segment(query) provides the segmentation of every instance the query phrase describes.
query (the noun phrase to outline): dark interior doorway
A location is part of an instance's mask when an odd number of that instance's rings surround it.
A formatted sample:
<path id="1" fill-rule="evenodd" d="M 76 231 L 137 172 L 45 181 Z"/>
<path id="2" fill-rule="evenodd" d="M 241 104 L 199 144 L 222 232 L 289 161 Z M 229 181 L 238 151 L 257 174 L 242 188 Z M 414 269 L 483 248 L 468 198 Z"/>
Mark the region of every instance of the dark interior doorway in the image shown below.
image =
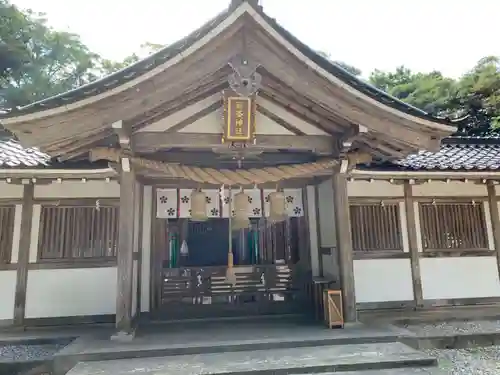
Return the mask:
<path id="1" fill-rule="evenodd" d="M 189 250 L 183 266 L 194 267 L 221 266 L 227 264 L 227 256 L 229 247 L 229 224 L 227 219 L 212 218 L 202 222 L 188 222 L 187 245 Z"/>

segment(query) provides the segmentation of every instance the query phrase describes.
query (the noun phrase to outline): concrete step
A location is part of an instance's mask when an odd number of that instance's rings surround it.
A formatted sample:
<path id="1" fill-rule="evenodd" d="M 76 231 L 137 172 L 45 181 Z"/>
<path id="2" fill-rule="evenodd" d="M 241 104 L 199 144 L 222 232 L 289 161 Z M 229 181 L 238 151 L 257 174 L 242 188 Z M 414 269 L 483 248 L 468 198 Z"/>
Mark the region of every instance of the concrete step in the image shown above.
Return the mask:
<path id="1" fill-rule="evenodd" d="M 122 375 L 140 372 L 144 375 L 160 374 L 165 375 L 232 375 L 255 374 L 264 375 L 307 374 L 331 372 L 371 370 L 379 370 L 403 368 L 417 368 L 434 366 L 438 363 L 436 359 L 413 349 L 401 343 L 394 342 L 390 343 L 360 344 L 262 350 L 238 352 L 191 355 L 181 355 L 177 356 L 86 362 L 79 363 L 66 374 L 71 375 Z"/>
<path id="2" fill-rule="evenodd" d="M 338 372 L 330 372 L 320 373 L 320 375 L 449 375 L 449 373 L 437 368 L 429 367 L 427 368 L 410 368 L 394 369 L 386 370 L 388 369 L 380 370 L 364 370 L 360 371 Z M 302 375 L 311 375 L 311 373 L 306 374 L 299 374 Z"/>
<path id="3" fill-rule="evenodd" d="M 92 335 L 79 337 L 54 356 L 55 361 L 72 361 L 76 363 L 82 361 L 89 361 L 186 355 L 262 350 L 324 346 L 397 342 L 405 332 L 395 329 L 370 327 L 360 324 L 337 330 L 330 330 L 318 325 L 307 326 L 301 325 L 250 325 L 230 327 L 226 326 L 206 327 L 202 330 L 172 330 L 140 335 L 129 342 L 111 341 L 107 335 Z"/>

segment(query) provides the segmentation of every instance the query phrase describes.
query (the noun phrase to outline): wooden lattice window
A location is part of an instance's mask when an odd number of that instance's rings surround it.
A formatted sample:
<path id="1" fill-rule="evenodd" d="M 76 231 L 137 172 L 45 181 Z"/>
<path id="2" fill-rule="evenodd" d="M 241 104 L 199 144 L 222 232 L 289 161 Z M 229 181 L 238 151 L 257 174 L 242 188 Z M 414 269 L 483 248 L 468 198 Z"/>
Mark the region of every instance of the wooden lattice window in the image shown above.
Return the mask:
<path id="1" fill-rule="evenodd" d="M 351 232 L 352 235 L 353 250 L 366 252 L 375 251 L 403 251 L 403 246 L 401 236 L 401 231 L 399 207 L 398 202 L 382 204 L 380 203 L 369 204 L 361 203 L 350 203 L 350 210 Z"/>
<path id="2" fill-rule="evenodd" d="M 13 242 L 14 223 L 15 207 L 13 206 L 0 206 L 0 264 L 9 264 L 11 260 L 11 254 Z"/>
<path id="3" fill-rule="evenodd" d="M 73 206 L 61 204 L 56 206 L 52 205 L 42 205 L 41 210 L 39 245 L 39 260 L 60 260 L 94 258 L 107 258 L 116 256 L 118 242 L 119 206 L 108 204 L 97 204 L 85 206 Z"/>
<path id="4" fill-rule="evenodd" d="M 419 203 L 419 209 L 422 241 L 423 249 L 428 251 L 439 250 L 484 250 L 488 249 L 488 244 L 484 208 L 482 204 L 470 202 L 448 203 L 439 202 L 425 203 Z"/>

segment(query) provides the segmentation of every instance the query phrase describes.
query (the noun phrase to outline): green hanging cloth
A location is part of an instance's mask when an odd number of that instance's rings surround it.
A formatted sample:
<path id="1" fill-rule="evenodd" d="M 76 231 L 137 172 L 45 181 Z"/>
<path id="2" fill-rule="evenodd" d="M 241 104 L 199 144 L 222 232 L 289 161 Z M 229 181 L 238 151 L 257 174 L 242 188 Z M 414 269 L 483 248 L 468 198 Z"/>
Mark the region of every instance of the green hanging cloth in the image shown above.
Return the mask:
<path id="1" fill-rule="evenodd" d="M 248 231 L 246 234 L 246 244 L 247 258 L 250 264 L 254 264 L 253 249 L 253 241 L 252 230 L 248 230 Z"/>
<path id="2" fill-rule="evenodd" d="M 169 244 L 169 267 L 172 268 L 176 268 L 177 266 L 178 252 L 178 243 L 177 236 L 176 234 L 172 234 L 170 235 Z"/>
<path id="3" fill-rule="evenodd" d="M 253 244 L 254 258 L 255 260 L 254 264 L 258 264 L 260 263 L 259 256 L 259 231 L 257 230 L 253 230 Z"/>

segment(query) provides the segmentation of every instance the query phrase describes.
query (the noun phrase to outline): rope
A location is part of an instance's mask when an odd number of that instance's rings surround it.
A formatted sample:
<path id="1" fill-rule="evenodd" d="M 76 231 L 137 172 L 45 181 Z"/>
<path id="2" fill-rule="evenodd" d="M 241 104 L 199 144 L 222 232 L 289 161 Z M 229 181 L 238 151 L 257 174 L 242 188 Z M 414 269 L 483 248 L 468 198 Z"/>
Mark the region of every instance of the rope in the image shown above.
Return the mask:
<path id="1" fill-rule="evenodd" d="M 321 173 L 338 165 L 340 161 L 336 159 L 324 159 L 317 162 L 270 167 L 232 170 L 228 169 L 223 169 L 203 168 L 151 160 L 145 158 L 132 156 L 128 155 L 121 150 L 110 148 L 98 148 L 91 150 L 90 161 L 103 160 L 107 160 L 111 162 L 119 163 L 121 158 L 129 158 L 131 163 L 137 167 L 157 171 L 162 173 L 168 178 L 183 179 L 193 181 L 199 183 L 204 183 L 218 185 L 243 186 L 277 182 L 289 179 L 307 177 L 312 177 Z M 346 155 L 350 165 L 368 162 L 370 161 L 370 156 L 365 154 L 354 153 Z"/>

